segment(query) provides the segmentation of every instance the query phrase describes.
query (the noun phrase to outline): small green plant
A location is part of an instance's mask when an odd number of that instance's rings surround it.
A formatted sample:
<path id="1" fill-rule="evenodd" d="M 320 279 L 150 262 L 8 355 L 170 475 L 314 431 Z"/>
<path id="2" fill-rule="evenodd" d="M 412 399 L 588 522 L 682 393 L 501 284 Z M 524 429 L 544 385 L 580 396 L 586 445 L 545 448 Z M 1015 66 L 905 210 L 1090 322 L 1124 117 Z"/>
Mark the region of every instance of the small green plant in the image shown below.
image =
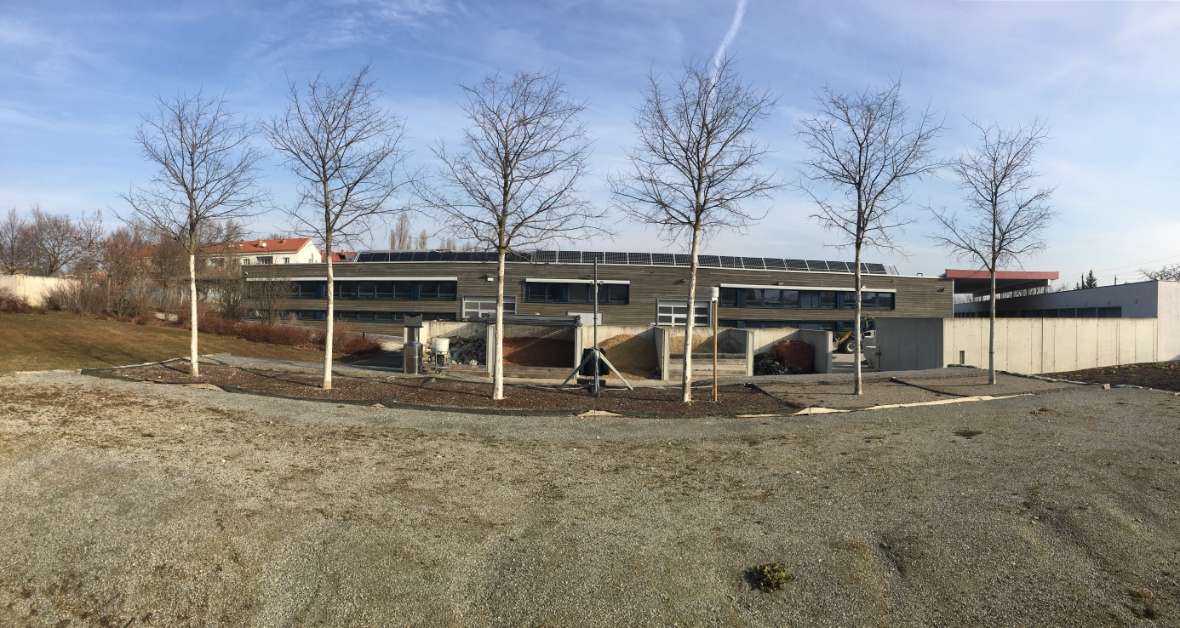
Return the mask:
<path id="1" fill-rule="evenodd" d="M 782 563 L 772 562 L 753 567 L 747 570 L 747 580 L 755 587 L 764 592 L 771 592 L 780 590 L 788 583 L 794 580 L 794 575 L 788 571 Z"/>

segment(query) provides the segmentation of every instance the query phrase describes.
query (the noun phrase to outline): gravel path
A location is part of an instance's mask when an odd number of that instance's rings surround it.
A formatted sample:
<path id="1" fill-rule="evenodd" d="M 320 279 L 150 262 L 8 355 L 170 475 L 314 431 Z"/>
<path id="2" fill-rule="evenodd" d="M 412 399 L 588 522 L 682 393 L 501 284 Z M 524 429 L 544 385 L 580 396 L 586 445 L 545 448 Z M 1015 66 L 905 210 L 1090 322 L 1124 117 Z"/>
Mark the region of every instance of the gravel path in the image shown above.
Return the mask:
<path id="1" fill-rule="evenodd" d="M 0 625 L 87 625 L 658 624 L 1176 624 L 1180 614 L 1180 398 L 1155 392 L 1082 387 L 999 401 L 775 420 L 662 420 L 493 417 L 393 410 L 285 400 L 61 374 L 0 377 Z M 796 577 L 779 593 L 756 592 L 743 579 L 743 569 L 777 559 Z"/>

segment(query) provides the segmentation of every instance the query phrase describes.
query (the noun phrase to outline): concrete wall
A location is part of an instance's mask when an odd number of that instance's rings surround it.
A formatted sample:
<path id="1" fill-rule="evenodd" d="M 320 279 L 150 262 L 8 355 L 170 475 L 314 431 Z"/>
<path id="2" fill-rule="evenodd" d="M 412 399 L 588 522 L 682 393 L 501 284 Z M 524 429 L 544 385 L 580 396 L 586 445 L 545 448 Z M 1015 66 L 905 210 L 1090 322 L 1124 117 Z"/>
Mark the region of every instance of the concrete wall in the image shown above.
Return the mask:
<path id="1" fill-rule="evenodd" d="M 1155 318 L 1098 319 L 1094 318 L 1001 318 L 996 321 L 996 367 L 1001 370 L 1023 373 L 1047 373 L 1159 360 L 1158 334 L 1159 324 Z M 988 320 L 981 318 L 940 319 L 877 321 L 881 370 L 905 370 L 919 368 L 936 368 L 952 364 L 962 364 L 986 368 L 988 359 Z"/>
<path id="2" fill-rule="evenodd" d="M 1158 312 L 1158 360 L 1180 360 L 1180 282 L 1158 282 L 1157 308 Z"/>
<path id="3" fill-rule="evenodd" d="M 1157 339 L 1157 321 L 1153 318 L 1096 319 L 1091 318 L 997 319 L 996 332 L 996 368 L 1003 370 L 1024 373 L 1041 373 L 1154 361 L 1158 360 Z M 988 321 L 984 319 L 947 319 L 944 323 L 944 363 L 958 363 L 961 355 L 966 364 L 983 367 L 987 366 Z"/>
<path id="4" fill-rule="evenodd" d="M 0 289 L 6 290 L 17 296 L 22 297 L 33 307 L 42 307 L 47 295 L 58 288 L 72 286 L 77 284 L 76 280 L 63 278 L 20 275 L 0 275 Z"/>
<path id="5" fill-rule="evenodd" d="M 832 353 L 833 335 L 831 331 L 823 330 L 798 330 L 795 335 L 797 339 L 812 345 L 814 349 L 814 369 L 816 373 L 831 373 L 833 358 Z"/>

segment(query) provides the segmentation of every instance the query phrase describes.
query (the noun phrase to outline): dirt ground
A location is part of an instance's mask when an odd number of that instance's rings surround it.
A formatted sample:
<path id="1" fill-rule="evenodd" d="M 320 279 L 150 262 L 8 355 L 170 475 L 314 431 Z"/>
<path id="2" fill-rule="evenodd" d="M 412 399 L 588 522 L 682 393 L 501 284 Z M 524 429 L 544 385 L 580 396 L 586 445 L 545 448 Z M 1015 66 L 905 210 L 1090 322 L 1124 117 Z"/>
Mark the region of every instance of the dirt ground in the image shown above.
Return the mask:
<path id="1" fill-rule="evenodd" d="M 1073 381 L 1082 381 L 1095 383 L 1136 385 L 1165 390 L 1180 391 L 1180 362 L 1161 362 L 1097 368 L 1052 374 L 1052 376 Z"/>
<path id="2" fill-rule="evenodd" d="M 1159 392 L 1081 387 L 998 401 L 773 420 L 657 420 L 471 416 L 284 400 L 64 374 L 42 374 L 0 378 L 0 625 L 351 625 L 398 624 L 963 625 L 1167 625 L 1180 621 L 1180 398 Z M 748 568 L 781 561 L 795 578 L 777 593 L 758 592 L 743 577 Z"/>
<path id="3" fill-rule="evenodd" d="M 696 393 L 700 402 L 686 409 L 680 401 L 680 391 L 675 388 L 638 388 L 632 391 L 617 387 L 607 389 L 598 399 L 575 386 L 560 389 L 548 386 L 505 385 L 505 400 L 495 402 L 490 399 L 490 384 L 433 378 L 373 377 L 334 376 L 334 390 L 322 391 L 319 374 L 241 368 L 229 366 L 202 365 L 202 376 L 194 381 L 188 373 L 187 361 L 174 363 L 100 371 L 104 375 L 149 382 L 175 384 L 206 383 L 227 390 L 302 399 L 315 399 L 390 406 L 403 405 L 459 408 L 496 411 L 522 410 L 534 414 L 579 413 L 591 410 L 601 410 L 634 417 L 693 417 L 794 412 L 798 409 L 753 387 L 738 385 L 723 385 L 720 391 L 725 403 L 720 405 L 709 402 L 709 391 L 703 387 Z"/>

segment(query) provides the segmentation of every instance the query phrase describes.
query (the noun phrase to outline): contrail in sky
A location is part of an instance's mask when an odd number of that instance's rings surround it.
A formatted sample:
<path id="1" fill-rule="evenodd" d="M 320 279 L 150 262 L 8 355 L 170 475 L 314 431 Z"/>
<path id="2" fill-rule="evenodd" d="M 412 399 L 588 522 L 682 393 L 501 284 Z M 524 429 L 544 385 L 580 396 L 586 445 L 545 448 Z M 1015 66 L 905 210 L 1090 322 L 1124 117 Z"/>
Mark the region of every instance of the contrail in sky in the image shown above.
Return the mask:
<path id="1" fill-rule="evenodd" d="M 712 60 L 713 75 L 714 81 L 720 69 L 721 64 L 724 59 L 728 48 L 733 41 L 742 23 L 746 9 L 747 0 L 737 0 L 734 14 L 730 25 L 722 41 L 716 50 Z"/>

